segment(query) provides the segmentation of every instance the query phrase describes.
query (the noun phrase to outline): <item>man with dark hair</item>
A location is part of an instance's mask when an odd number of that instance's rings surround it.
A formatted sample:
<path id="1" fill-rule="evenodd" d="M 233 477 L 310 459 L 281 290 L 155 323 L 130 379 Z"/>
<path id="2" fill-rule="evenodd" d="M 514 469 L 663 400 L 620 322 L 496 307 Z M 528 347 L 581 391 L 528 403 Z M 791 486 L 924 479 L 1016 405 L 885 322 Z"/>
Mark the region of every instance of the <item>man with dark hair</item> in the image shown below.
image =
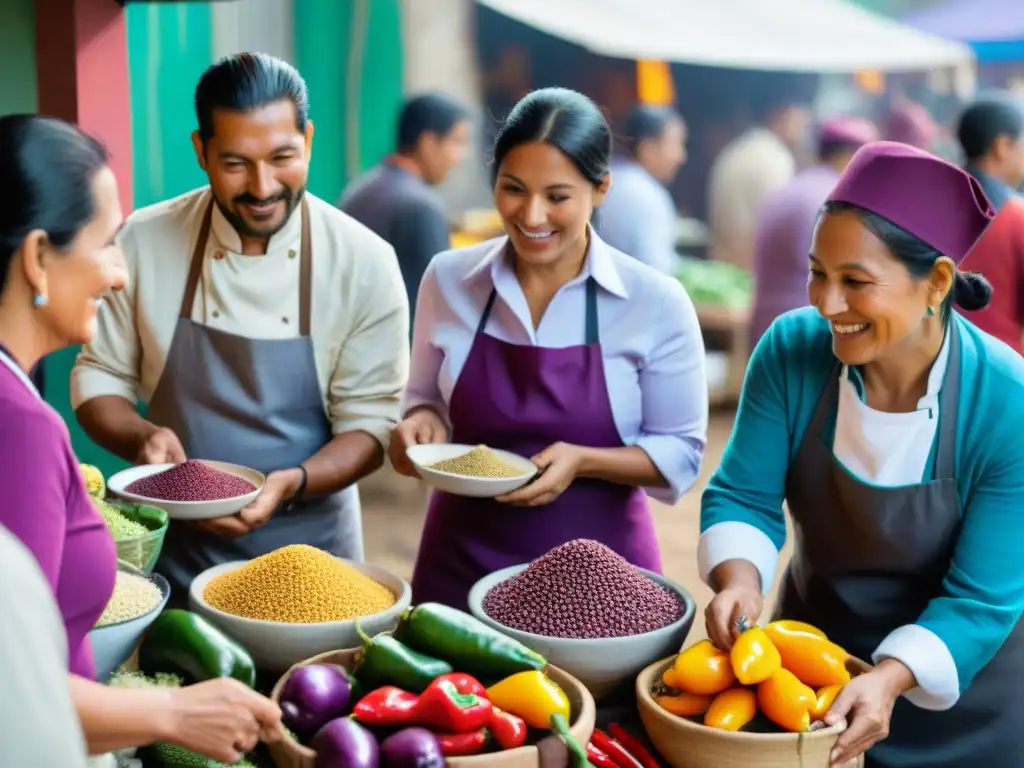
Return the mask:
<path id="1" fill-rule="evenodd" d="M 306 190 L 313 134 L 306 85 L 294 67 L 267 55 L 242 53 L 218 61 L 202 77 L 194 95 L 198 126 L 192 137 L 197 160 L 209 177 L 209 185 L 132 213 L 118 238 L 131 274 L 131 288 L 108 299 L 99 314 L 97 335 L 81 352 L 72 375 L 72 399 L 80 424 L 95 442 L 127 460 L 143 464 L 177 463 L 190 459 L 226 461 L 261 470 L 267 477 L 255 500 L 235 514 L 215 519 L 171 524 L 157 568 L 172 582 L 174 602 L 185 599 L 191 579 L 214 564 L 257 557 L 288 544 L 306 544 L 359 561 L 363 552 L 357 481 L 381 466 L 385 446 L 397 420 L 408 367 L 408 305 L 393 249 L 370 230 Z M 135 409 L 138 399 L 149 405 L 146 419 Z"/>
<path id="2" fill-rule="evenodd" d="M 826 121 L 819 127 L 817 139 L 817 162 L 799 172 L 791 182 L 771 194 L 760 209 L 755 230 L 754 259 L 754 304 L 751 322 L 751 350 L 778 315 L 808 304 L 807 280 L 809 272 L 808 256 L 819 210 L 839 179 L 842 171 L 859 147 L 878 138 L 877 128 L 871 122 L 860 118 L 841 116 Z"/>
<path id="3" fill-rule="evenodd" d="M 470 136 L 469 114 L 465 107 L 449 96 L 439 93 L 426 93 L 411 98 L 403 107 L 398 120 L 395 152 L 348 187 L 338 204 L 341 209 L 371 229 L 391 244 L 395 250 L 406 286 L 411 316 L 414 311 L 420 281 L 427 265 L 434 255 L 450 248 L 450 226 L 442 203 L 435 189 L 463 159 Z"/>
<path id="4" fill-rule="evenodd" d="M 620 131 L 627 155 L 613 159 L 611 172 L 612 184 L 597 216 L 597 230 L 600 237 L 616 249 L 667 274 L 674 274 L 678 263 L 675 247 L 677 215 L 676 206 L 667 187 L 674 178 L 686 159 L 686 126 L 681 115 L 672 108 L 639 104 L 625 115 Z"/>
<path id="5" fill-rule="evenodd" d="M 1016 191 L 1024 181 L 1024 110 L 1008 95 L 991 94 L 968 107 L 960 117 L 957 135 L 967 161 L 966 169 L 980 184 L 997 212 L 997 216 L 964 261 L 964 268 L 982 273 L 995 287 L 990 305 L 983 310 L 963 313 L 975 324 L 1020 352 L 1024 352 L 1024 203 Z"/>

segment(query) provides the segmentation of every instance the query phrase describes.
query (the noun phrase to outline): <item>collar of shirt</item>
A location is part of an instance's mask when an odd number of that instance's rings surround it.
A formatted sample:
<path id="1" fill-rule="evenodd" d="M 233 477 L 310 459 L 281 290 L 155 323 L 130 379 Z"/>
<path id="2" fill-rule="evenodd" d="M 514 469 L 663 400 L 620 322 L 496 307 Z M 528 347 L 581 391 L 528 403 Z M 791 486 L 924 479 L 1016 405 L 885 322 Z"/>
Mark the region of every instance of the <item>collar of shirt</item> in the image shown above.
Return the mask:
<path id="1" fill-rule="evenodd" d="M 301 204 L 297 204 L 282 228 L 270 238 L 267 246 L 266 255 L 270 255 L 276 252 L 293 248 L 301 235 Z M 211 226 L 211 233 L 219 246 L 233 253 L 242 253 L 241 239 L 234 227 L 224 216 L 216 202 L 213 207 Z M 201 222 L 201 217 L 196 220 L 198 226 Z"/>
<path id="2" fill-rule="evenodd" d="M 998 211 L 1016 192 L 1012 187 L 991 175 L 982 171 L 970 163 L 966 169 L 979 183 L 995 209 Z"/>
<path id="3" fill-rule="evenodd" d="M 41 398 L 39 391 L 29 377 L 25 372 L 3 347 L 0 347 L 0 364 L 11 370 L 25 385 L 32 393 Z"/>
<path id="4" fill-rule="evenodd" d="M 943 384 L 949 356 L 950 336 L 958 331 L 951 321 L 947 326 L 942 346 L 928 377 L 925 395 L 918 402 L 918 409 L 925 409 L 937 407 L 939 400 L 939 395 Z M 864 384 L 859 369 L 844 366 L 842 375 L 848 376 L 862 401 L 864 400 Z"/>
<path id="5" fill-rule="evenodd" d="M 592 276 L 599 286 L 610 293 L 624 299 L 628 299 L 628 292 L 611 255 L 609 247 L 596 233 L 588 223 L 589 245 L 582 272 L 565 285 L 575 285 Z M 496 290 L 507 302 L 512 284 L 517 283 L 517 279 L 505 256 L 509 243 L 507 235 L 496 239 L 477 265 L 466 274 L 464 281 L 469 282 L 477 280 L 484 274 L 488 274 Z"/>

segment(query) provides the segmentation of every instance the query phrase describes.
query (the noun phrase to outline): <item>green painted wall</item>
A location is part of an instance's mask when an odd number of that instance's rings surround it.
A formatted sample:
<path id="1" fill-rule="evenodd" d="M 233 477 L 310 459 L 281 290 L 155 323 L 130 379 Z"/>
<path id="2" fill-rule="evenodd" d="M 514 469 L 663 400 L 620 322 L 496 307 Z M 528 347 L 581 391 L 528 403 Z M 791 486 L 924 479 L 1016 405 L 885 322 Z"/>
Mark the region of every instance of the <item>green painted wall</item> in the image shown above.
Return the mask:
<path id="1" fill-rule="evenodd" d="M 21 113 L 34 113 L 37 109 L 37 84 L 35 58 L 35 19 L 34 0 L 3 0 L 0 15 L 0 72 L 5 73 L 0 80 L 0 114 Z"/>

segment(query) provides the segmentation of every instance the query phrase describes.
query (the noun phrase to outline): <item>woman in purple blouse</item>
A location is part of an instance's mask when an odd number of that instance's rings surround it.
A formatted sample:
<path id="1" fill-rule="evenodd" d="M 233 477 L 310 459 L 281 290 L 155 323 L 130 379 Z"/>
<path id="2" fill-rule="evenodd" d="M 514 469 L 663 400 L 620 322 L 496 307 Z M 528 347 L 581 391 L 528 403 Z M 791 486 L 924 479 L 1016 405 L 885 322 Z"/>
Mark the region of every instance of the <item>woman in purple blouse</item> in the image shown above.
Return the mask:
<path id="1" fill-rule="evenodd" d="M 0 485 L 4 491 L 0 522 L 24 543 L 37 560 L 57 600 L 67 633 L 71 693 L 92 755 L 165 740 L 233 764 L 260 739 L 278 738 L 280 713 L 274 704 L 233 680 L 222 679 L 171 691 L 113 689 L 95 682 L 95 668 L 87 634 L 101 614 L 113 590 L 116 570 L 115 547 L 102 519 L 87 496 L 64 422 L 41 398 L 27 374 L 43 356 L 70 345 L 88 342 L 95 331 L 101 299 L 108 291 L 126 289 L 128 275 L 116 238 L 122 219 L 116 181 L 102 146 L 68 123 L 41 116 L 11 115 L 0 118 L 0 395 Z M 18 589 L 17 585 L 0 585 L 0 589 Z"/>

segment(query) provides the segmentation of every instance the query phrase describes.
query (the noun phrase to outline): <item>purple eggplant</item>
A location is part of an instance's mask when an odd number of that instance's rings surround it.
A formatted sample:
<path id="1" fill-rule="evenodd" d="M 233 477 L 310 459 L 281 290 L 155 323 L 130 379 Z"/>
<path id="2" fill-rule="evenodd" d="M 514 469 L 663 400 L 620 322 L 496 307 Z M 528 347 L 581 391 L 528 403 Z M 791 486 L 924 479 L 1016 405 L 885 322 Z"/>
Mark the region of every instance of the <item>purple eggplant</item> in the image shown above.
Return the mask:
<path id="1" fill-rule="evenodd" d="M 371 732 L 349 717 L 341 717 L 333 720 L 322 727 L 313 738 L 310 746 L 316 753 L 315 768 L 380 768 L 380 749 L 376 739 Z"/>
<path id="2" fill-rule="evenodd" d="M 314 664 L 298 668 L 292 673 L 283 689 L 280 699 L 283 723 L 298 734 L 314 734 L 328 722 L 347 713 L 352 697 L 352 682 L 338 666 L 325 664 Z"/>
<path id="3" fill-rule="evenodd" d="M 444 768 L 445 762 L 438 740 L 432 732 L 424 728 L 410 727 L 394 733 L 382 742 L 380 747 L 384 768 Z"/>

